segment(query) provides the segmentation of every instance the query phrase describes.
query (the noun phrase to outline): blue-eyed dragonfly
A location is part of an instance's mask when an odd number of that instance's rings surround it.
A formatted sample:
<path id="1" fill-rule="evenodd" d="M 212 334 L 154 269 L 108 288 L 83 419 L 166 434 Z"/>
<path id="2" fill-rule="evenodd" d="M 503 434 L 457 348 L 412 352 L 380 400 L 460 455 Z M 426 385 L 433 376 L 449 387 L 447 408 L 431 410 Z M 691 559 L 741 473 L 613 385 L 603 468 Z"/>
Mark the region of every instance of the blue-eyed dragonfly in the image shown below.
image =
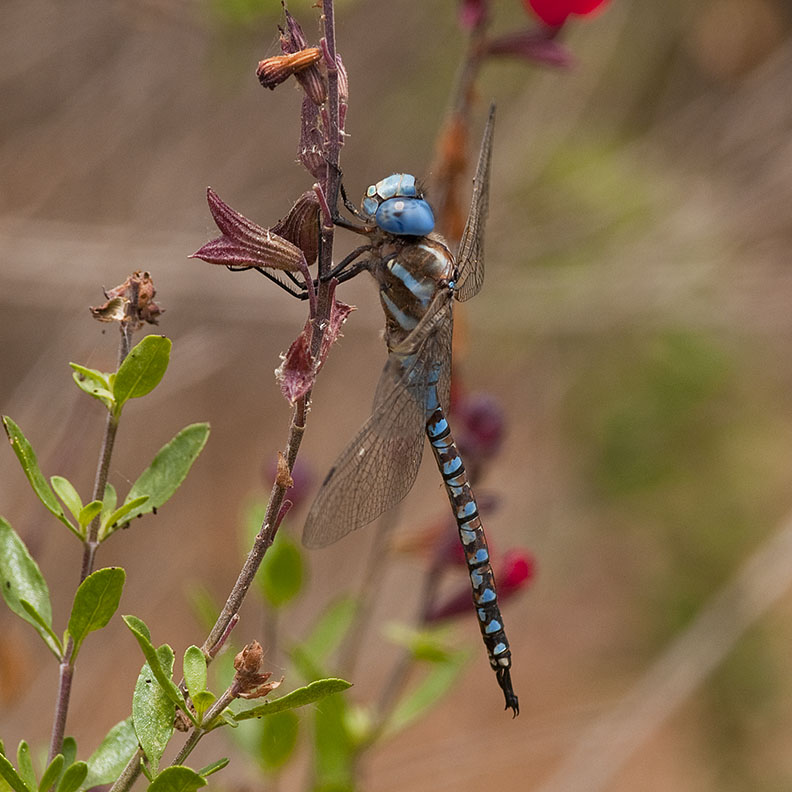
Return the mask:
<path id="1" fill-rule="evenodd" d="M 490 112 L 479 155 L 470 209 L 456 258 L 434 228 L 433 212 L 411 174 L 393 174 L 367 189 L 360 213 L 344 201 L 362 223 L 337 218 L 336 224 L 366 236 L 369 241 L 338 266 L 333 274 L 343 281 L 366 269 L 376 279 L 386 320 L 385 337 L 389 356 L 376 390 L 372 415 L 332 466 L 312 506 L 304 528 L 303 543 L 310 548 L 324 546 L 371 522 L 406 496 L 418 475 L 426 432 L 441 473 L 464 547 L 480 629 L 490 662 L 505 697 L 506 707 L 518 714 L 518 700 L 510 680 L 511 654 L 498 604 L 495 581 L 477 505 L 447 421 L 450 386 L 453 299 L 465 301 L 479 292 L 484 278 L 483 235 L 487 210 L 494 117 L 494 107 Z"/>

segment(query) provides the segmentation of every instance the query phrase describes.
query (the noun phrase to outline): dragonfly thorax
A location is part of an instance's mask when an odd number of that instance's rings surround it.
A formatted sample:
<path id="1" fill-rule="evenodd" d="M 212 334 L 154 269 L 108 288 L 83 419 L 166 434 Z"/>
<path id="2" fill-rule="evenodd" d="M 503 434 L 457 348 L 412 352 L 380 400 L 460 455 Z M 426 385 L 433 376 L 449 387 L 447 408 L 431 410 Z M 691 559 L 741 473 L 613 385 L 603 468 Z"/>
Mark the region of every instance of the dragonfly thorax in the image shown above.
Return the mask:
<path id="1" fill-rule="evenodd" d="M 388 233 L 399 236 L 423 236 L 432 232 L 435 223 L 432 210 L 415 181 L 415 177 L 409 174 L 392 174 L 368 188 L 362 202 L 363 211 L 369 216 L 373 218 L 380 229 Z"/>

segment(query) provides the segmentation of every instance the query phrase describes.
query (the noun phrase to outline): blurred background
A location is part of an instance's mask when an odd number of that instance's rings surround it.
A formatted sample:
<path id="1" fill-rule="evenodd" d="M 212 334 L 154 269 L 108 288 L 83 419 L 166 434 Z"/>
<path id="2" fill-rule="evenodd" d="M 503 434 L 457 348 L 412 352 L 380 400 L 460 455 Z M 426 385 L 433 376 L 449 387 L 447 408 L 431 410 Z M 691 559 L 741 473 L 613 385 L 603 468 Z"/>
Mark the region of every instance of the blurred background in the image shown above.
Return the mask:
<path id="1" fill-rule="evenodd" d="M 485 391 L 500 402 L 506 423 L 503 447 L 479 486 L 499 503 L 485 523 L 496 553 L 522 547 L 536 559 L 536 580 L 504 605 L 522 714 L 514 722 L 505 714 L 472 617 L 459 619 L 455 640 L 473 651 L 464 678 L 426 718 L 364 758 L 362 789 L 472 790 L 492 781 L 514 790 L 767 790 L 792 788 L 792 677 L 790 670 L 792 555 L 792 275 L 788 251 L 792 235 L 792 8 L 785 0 L 613 1 L 599 16 L 570 23 L 563 38 L 578 63 L 562 72 L 503 58 L 485 65 L 474 115 L 476 141 L 491 98 L 498 104 L 484 291 L 465 310 L 458 370 L 467 391 Z M 116 363 L 117 330 L 92 322 L 87 309 L 136 268 L 152 272 L 165 313 L 159 328 L 174 341 L 171 369 L 146 404 L 127 406 L 110 480 L 123 493 L 160 447 L 188 422 L 210 421 L 213 435 L 189 477 L 169 505 L 103 544 L 99 565 L 122 564 L 129 574 L 120 612 L 139 615 L 177 654 L 206 635 L 195 608 L 196 585 L 221 603 L 236 576 L 245 547 L 242 525 L 250 503 L 265 496 L 291 414 L 271 374 L 304 322 L 305 308 L 253 272 L 235 274 L 186 257 L 216 233 L 204 199 L 207 184 L 238 210 L 265 226 L 273 224 L 312 181 L 296 163 L 301 95 L 292 82 L 266 93 L 254 77 L 257 60 L 276 53 L 280 4 L 270 0 L 152 0 L 104 1 L 4 0 L 0 74 L 0 410 L 14 418 L 35 446 L 44 473 L 67 475 L 88 498 L 103 428 L 102 408 L 72 387 L 69 360 L 109 371 Z M 394 170 L 426 174 L 464 43 L 453 1 L 338 0 L 337 39 L 351 82 L 343 169 L 350 196 Z M 340 298 L 357 306 L 319 379 L 301 457 L 314 488 L 366 415 L 384 357 L 378 301 L 370 282 L 345 283 Z M 0 738 L 46 747 L 55 697 L 56 667 L 29 626 L 0 608 Z M 127 716 L 142 657 L 117 618 L 100 640 L 87 641 L 78 664 L 68 730 L 87 755 L 112 725 Z M 25 540 L 50 583 L 59 630 L 79 576 L 80 548 L 35 500 L 9 448 L 0 455 L 0 510 Z M 297 638 L 337 594 L 357 590 L 374 534 L 367 530 L 310 557 L 310 591 L 280 629 Z M 389 565 L 373 619 L 378 623 L 414 615 L 423 562 L 406 556 Z M 428 462 L 400 514 L 400 535 L 444 517 L 448 502 Z M 377 628 L 367 635 L 352 700 L 375 697 L 396 654 Z M 231 752 L 234 762 L 209 785 L 219 789 L 265 789 L 254 762 L 209 737 L 206 760 Z M 534 24 L 518 0 L 495 2 L 495 29 L 505 32 Z M 262 636 L 261 600 L 247 603 L 234 637 L 240 643 Z M 289 3 L 311 42 L 318 39 L 318 14 L 307 0 Z M 304 507 L 283 528 L 298 536 Z M 338 257 L 358 242 L 338 233 Z M 280 789 L 304 788 L 297 772 Z M 270 666 L 280 675 L 287 660 L 274 655 Z"/>

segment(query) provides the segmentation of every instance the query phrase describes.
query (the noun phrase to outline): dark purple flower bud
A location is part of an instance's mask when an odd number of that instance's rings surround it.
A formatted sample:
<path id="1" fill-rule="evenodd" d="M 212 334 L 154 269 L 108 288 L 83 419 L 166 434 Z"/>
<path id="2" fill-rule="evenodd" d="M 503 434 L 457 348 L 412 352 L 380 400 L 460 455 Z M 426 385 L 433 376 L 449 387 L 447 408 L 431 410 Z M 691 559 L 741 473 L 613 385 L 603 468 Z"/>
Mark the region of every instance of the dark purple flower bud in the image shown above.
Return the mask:
<path id="1" fill-rule="evenodd" d="M 461 26 L 466 29 L 471 30 L 481 26 L 486 22 L 488 16 L 489 4 L 489 0 L 461 0 L 458 13 L 458 18 Z"/>
<path id="2" fill-rule="evenodd" d="M 560 68 L 570 68 L 574 63 L 574 58 L 569 50 L 548 34 L 549 29 L 544 28 L 537 30 L 528 30 L 505 35 L 491 40 L 486 47 L 486 54 L 493 56 L 514 56 L 541 65 Z"/>
<path id="3" fill-rule="evenodd" d="M 317 107 L 308 97 L 304 97 L 301 115 L 301 125 L 299 151 L 299 160 L 314 178 L 321 181 L 325 178 L 327 165 L 324 153 L 324 141 L 319 125 L 319 112 Z"/>
<path id="4" fill-rule="evenodd" d="M 495 398 L 485 392 L 467 396 L 456 405 L 458 421 L 464 427 L 464 432 L 460 434 L 459 442 L 462 447 L 463 458 L 472 457 L 480 460 L 490 458 L 498 452 L 502 443 L 505 425 L 503 410 Z"/>
<path id="5" fill-rule="evenodd" d="M 208 188 L 207 197 L 211 213 L 222 235 L 204 245 L 190 257 L 199 258 L 210 263 L 243 269 L 257 267 L 295 272 L 305 272 L 304 255 L 299 247 L 268 229 L 263 228 L 234 210 L 224 202 L 219 197 L 212 189 Z"/>
<path id="6" fill-rule="evenodd" d="M 324 77 L 316 64 L 321 57 L 321 49 L 312 47 L 308 48 L 307 40 L 300 26 L 291 14 L 284 8 L 286 19 L 286 29 L 281 28 L 280 45 L 285 57 L 294 57 L 303 52 L 315 51 L 319 54 L 315 59 L 294 70 L 295 76 L 308 97 L 317 105 L 323 104 L 326 98 L 326 85 Z"/>
<path id="7" fill-rule="evenodd" d="M 307 40 L 300 25 L 284 6 L 284 11 L 286 22 L 286 29 L 279 27 L 280 33 L 280 43 L 283 54 L 292 54 L 307 47 Z"/>

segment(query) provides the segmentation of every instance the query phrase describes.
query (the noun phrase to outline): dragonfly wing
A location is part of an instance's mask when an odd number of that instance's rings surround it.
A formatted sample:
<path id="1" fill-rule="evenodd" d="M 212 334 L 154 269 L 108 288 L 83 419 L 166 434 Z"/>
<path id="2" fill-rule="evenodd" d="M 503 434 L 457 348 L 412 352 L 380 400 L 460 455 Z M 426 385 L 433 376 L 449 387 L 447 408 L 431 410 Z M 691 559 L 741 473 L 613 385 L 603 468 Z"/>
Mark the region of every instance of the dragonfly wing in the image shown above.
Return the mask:
<path id="1" fill-rule="evenodd" d="M 307 517 L 302 542 L 309 547 L 320 547 L 333 543 L 351 531 L 371 522 L 406 496 L 415 480 L 422 457 L 426 416 L 426 392 L 439 371 L 439 393 L 447 403 L 448 377 L 446 359 L 450 362 L 451 299 L 444 293 L 443 299 L 440 294 L 430 307 L 435 321 L 422 322 L 389 357 L 378 384 L 372 415 L 338 458 L 325 479 Z M 412 344 L 409 339 L 419 331 L 419 335 Z M 443 343 L 448 351 L 440 358 Z"/>
<path id="2" fill-rule="evenodd" d="M 483 254 L 484 228 L 488 210 L 490 173 L 495 106 L 491 105 L 490 111 L 481 146 L 475 177 L 470 209 L 457 254 L 458 274 L 455 295 L 458 300 L 465 301 L 476 295 L 482 286 L 484 277 L 484 259 Z"/>

